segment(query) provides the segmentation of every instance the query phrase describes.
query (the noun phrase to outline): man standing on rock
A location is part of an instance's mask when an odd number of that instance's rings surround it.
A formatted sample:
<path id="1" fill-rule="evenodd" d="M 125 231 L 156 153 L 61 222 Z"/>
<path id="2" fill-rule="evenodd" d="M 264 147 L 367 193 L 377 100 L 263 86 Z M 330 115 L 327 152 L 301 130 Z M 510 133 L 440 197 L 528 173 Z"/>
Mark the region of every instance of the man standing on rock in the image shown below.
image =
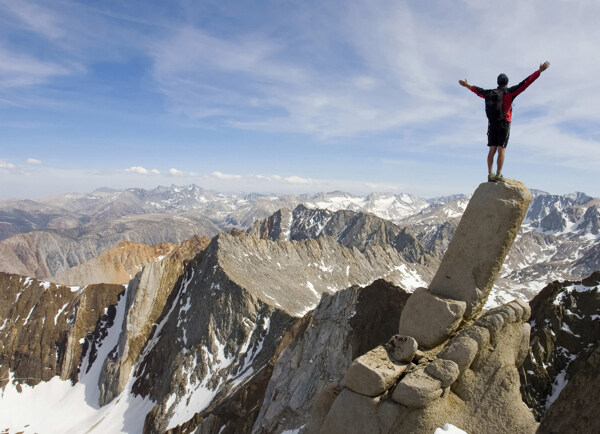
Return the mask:
<path id="1" fill-rule="evenodd" d="M 490 89 L 486 90 L 476 86 L 470 85 L 466 80 L 459 80 L 459 84 L 467 88 L 480 97 L 485 98 L 486 114 L 488 118 L 488 143 L 489 151 L 487 159 L 488 169 L 488 181 L 494 182 L 499 181 L 505 181 L 501 173 L 505 156 L 505 152 L 509 137 L 512 114 L 512 101 L 539 77 L 541 73 L 549 67 L 550 63 L 546 61 L 540 65 L 539 69 L 524 80 L 515 86 L 507 87 L 508 81 L 508 77 L 503 73 L 499 75 L 497 79 L 498 87 L 495 89 Z M 494 176 L 492 169 L 495 152 L 498 151 L 497 164 L 497 172 Z"/>

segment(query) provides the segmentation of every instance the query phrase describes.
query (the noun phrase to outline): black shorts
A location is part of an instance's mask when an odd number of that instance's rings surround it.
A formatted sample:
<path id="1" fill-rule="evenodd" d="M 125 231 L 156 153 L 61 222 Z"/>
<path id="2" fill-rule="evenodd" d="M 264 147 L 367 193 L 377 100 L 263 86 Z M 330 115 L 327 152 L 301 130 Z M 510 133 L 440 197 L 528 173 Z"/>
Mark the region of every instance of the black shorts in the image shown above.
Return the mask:
<path id="1" fill-rule="evenodd" d="M 499 122 L 488 122 L 488 146 L 502 147 L 506 148 L 509 139 L 510 131 L 510 122 L 506 121 L 501 121 Z"/>

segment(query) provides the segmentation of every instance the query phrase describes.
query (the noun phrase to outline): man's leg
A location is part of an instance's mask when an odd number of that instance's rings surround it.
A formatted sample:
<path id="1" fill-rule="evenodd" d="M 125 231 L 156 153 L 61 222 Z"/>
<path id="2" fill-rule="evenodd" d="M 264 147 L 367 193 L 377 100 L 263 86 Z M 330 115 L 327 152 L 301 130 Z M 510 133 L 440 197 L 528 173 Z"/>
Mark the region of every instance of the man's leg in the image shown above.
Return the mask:
<path id="1" fill-rule="evenodd" d="M 494 156 L 498 147 L 496 146 L 487 146 L 489 147 L 489 151 L 487 159 L 488 169 L 488 173 L 490 174 L 494 173 L 492 171 Z"/>
<path id="2" fill-rule="evenodd" d="M 505 147 L 498 147 L 497 167 L 497 176 L 500 176 L 502 170 L 505 157 L 505 153 L 506 149 Z"/>
<path id="3" fill-rule="evenodd" d="M 502 142 L 498 148 L 497 167 L 497 177 L 502 179 L 501 174 L 505 157 L 505 153 L 509 138 L 510 134 L 510 126 L 511 126 L 510 122 L 505 122 L 507 123 L 502 124 L 502 132 L 503 138 Z"/>

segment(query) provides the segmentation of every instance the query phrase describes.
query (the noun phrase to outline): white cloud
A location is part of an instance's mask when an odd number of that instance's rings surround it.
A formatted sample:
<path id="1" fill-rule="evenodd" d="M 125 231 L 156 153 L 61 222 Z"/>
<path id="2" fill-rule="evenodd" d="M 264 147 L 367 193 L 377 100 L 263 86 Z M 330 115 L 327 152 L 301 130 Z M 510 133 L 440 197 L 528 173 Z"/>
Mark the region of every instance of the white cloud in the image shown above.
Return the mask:
<path id="1" fill-rule="evenodd" d="M 313 180 L 296 176 L 292 176 L 284 178 L 283 179 L 284 181 L 293 184 L 310 184 L 314 182 Z"/>
<path id="2" fill-rule="evenodd" d="M 381 183 L 374 183 L 368 182 L 364 184 L 371 190 L 371 191 L 376 192 L 386 191 L 387 192 L 399 191 L 399 186 L 397 185 Z"/>
<path id="3" fill-rule="evenodd" d="M 444 174 L 448 180 L 442 184 L 432 184 L 429 173 L 442 170 L 437 163 L 407 160 L 387 161 L 385 165 L 392 166 L 395 172 L 405 174 L 398 177 L 398 182 L 373 182 L 368 179 L 357 179 L 354 173 L 352 179 L 334 178 L 329 179 L 307 178 L 296 175 L 234 174 L 196 174 L 186 173 L 177 179 L 188 184 L 195 184 L 210 190 L 225 192 L 292 194 L 316 193 L 340 190 L 357 194 L 376 192 L 407 193 L 423 197 L 432 197 L 446 194 L 469 193 L 474 183 L 482 182 L 487 173 L 485 167 L 485 156 L 482 151 L 479 159 L 462 166 L 444 165 Z M 166 170 L 162 173 L 157 170 L 151 177 L 153 171 L 138 167 L 114 171 L 94 171 L 78 169 L 62 169 L 33 165 L 15 165 L 0 158 L 0 200 L 12 197 L 33 198 L 68 192 L 90 192 L 101 187 L 120 189 L 135 187 L 151 189 L 161 185 L 170 185 L 174 177 Z M 528 176 L 520 178 L 532 187 L 558 194 L 581 191 L 594 195 L 598 193 L 581 187 L 588 176 L 585 171 L 571 169 L 565 179 L 543 176 L 526 170 L 533 163 L 523 165 L 522 149 L 512 150 L 506 174 L 520 173 Z"/>
<path id="4" fill-rule="evenodd" d="M 184 174 L 183 172 L 179 170 L 174 168 L 170 168 L 168 172 L 170 175 L 175 176 L 183 176 Z"/>
<path id="5" fill-rule="evenodd" d="M 43 83 L 52 77 L 68 75 L 82 71 L 81 67 L 73 63 L 68 65 L 64 65 L 49 61 L 41 60 L 25 54 L 13 52 L 0 45 L 0 58 L 3 60 L 0 63 L 0 87 L 8 88 L 34 85 Z"/>
<path id="6" fill-rule="evenodd" d="M 125 172 L 133 173 L 137 174 L 146 175 L 160 175 L 160 171 L 156 169 L 152 169 L 150 170 L 143 167 L 137 166 L 133 166 L 126 169 L 125 168 Z"/>
<path id="7" fill-rule="evenodd" d="M 242 178 L 242 176 L 240 175 L 226 174 L 216 171 L 211 174 L 211 175 L 216 178 L 222 180 L 238 180 Z"/>
<path id="8" fill-rule="evenodd" d="M 14 164 L 10 163 L 3 159 L 0 159 L 0 169 L 15 169 L 16 167 Z"/>
<path id="9" fill-rule="evenodd" d="M 478 137 L 471 133 L 473 120 L 485 122 L 482 101 L 457 85 L 458 79 L 467 77 L 473 84 L 493 88 L 496 75 L 504 70 L 515 84 L 535 70 L 541 61 L 550 60 L 553 66 L 515 102 L 515 130 L 531 122 L 528 112 L 545 107 L 556 128 L 567 141 L 575 138 L 560 126 L 566 120 L 590 119 L 597 125 L 600 121 L 599 82 L 594 74 L 600 66 L 599 56 L 589 56 L 600 34 L 595 18 L 600 14 L 600 2 L 587 1 L 575 10 L 567 2 L 534 0 L 527 2 L 511 0 L 504 7 L 514 12 L 509 27 L 510 39 L 499 37 L 495 26 L 496 6 L 465 0 L 451 6 L 441 1 L 434 1 L 426 6 L 408 2 L 359 0 L 344 8 L 321 8 L 317 17 L 309 6 L 295 23 L 286 23 L 303 35 L 301 51 L 293 38 L 271 38 L 268 27 L 257 27 L 245 33 L 241 30 L 233 37 L 218 36 L 190 26 L 177 30 L 157 43 L 154 50 L 154 75 L 175 112 L 197 119 L 209 117 L 230 127 L 268 132 L 300 132 L 322 139 L 353 137 L 362 135 L 388 133 L 404 136 L 412 129 L 420 129 L 414 141 L 399 145 L 410 151 L 437 143 L 444 153 L 461 150 L 485 139 L 485 126 Z M 549 148 L 577 159 L 576 150 L 562 144 Z M 346 57 L 327 59 L 325 53 L 344 52 Z M 307 22 L 302 19 L 311 20 L 311 36 L 301 31 Z M 562 163 L 547 152 L 548 163 Z M 536 147 L 544 146 L 539 137 L 532 137 Z M 343 50 L 336 50 L 341 39 Z"/>
<path id="10" fill-rule="evenodd" d="M 27 163 L 37 165 L 41 165 L 42 163 L 42 161 L 38 159 L 32 158 L 28 158 L 27 161 Z"/>

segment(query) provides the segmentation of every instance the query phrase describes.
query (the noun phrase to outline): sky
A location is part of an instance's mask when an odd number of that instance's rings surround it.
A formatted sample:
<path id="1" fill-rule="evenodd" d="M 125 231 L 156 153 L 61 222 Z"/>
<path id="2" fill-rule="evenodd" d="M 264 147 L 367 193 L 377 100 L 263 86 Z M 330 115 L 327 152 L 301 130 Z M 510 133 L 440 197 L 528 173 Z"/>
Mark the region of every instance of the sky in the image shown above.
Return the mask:
<path id="1" fill-rule="evenodd" d="M 358 194 L 373 192 L 407 193 L 426 198 L 458 193 L 471 194 L 487 177 L 487 124 L 483 100 L 457 84 L 460 78 L 483 88 L 494 88 L 498 73 L 507 73 L 511 85 L 520 82 L 547 60 L 552 64 L 513 104 L 513 119 L 503 175 L 554 195 L 580 191 L 600 198 L 600 57 L 599 0 L 508 0 L 500 3 L 475 0 L 442 1 L 332 0 L 150 0 L 140 1 L 0 0 L 0 199 L 41 197 L 65 192 L 90 192 L 100 187 L 121 188 L 193 184 L 221 192 L 308 193 L 341 190 Z"/>

